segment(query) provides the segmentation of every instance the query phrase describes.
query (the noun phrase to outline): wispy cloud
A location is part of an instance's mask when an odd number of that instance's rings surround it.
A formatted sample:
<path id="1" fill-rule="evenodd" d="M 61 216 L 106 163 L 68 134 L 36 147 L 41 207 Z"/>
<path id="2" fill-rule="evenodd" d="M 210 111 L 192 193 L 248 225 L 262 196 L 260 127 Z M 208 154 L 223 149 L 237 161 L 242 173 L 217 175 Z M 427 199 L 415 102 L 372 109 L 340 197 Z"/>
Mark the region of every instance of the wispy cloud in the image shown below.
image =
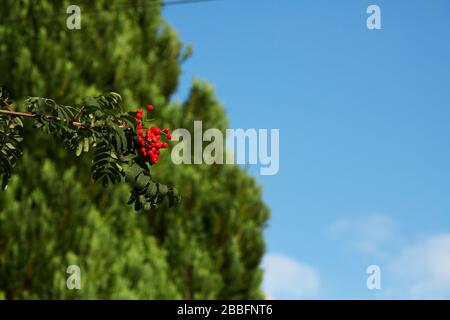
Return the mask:
<path id="1" fill-rule="evenodd" d="M 393 221 L 389 216 L 382 214 L 371 214 L 362 216 L 354 218 L 343 218 L 338 220 L 329 226 L 326 231 L 329 236 L 336 240 L 342 240 L 345 245 L 351 248 L 364 253 L 380 255 L 382 254 L 382 246 L 392 238 L 394 234 L 394 225 Z"/>
<path id="2" fill-rule="evenodd" d="M 395 255 L 388 265 L 387 272 L 391 279 L 388 284 L 393 289 L 388 291 L 393 297 L 406 298 L 436 299 L 443 298 L 450 299 L 450 233 L 431 236 L 415 243 L 404 247 L 396 257 Z"/>
<path id="3" fill-rule="evenodd" d="M 268 296 L 274 299 L 297 299 L 314 298 L 319 294 L 320 288 L 320 278 L 318 270 L 308 264 L 302 263 L 284 255 L 276 253 L 269 253 L 265 255 L 263 262 L 263 268 L 265 269 L 265 273 L 263 285 L 264 290 Z"/>
<path id="4" fill-rule="evenodd" d="M 415 236 L 413 241 L 405 242 L 405 238 L 394 229 L 397 224 L 389 216 L 381 214 L 374 214 L 351 218 L 343 218 L 330 225 L 326 230 L 327 234 L 343 246 L 363 254 L 365 258 L 369 257 L 375 263 L 382 266 L 382 289 L 378 297 L 397 299 L 429 299 L 450 298 L 450 233 L 437 234 L 419 238 Z"/>

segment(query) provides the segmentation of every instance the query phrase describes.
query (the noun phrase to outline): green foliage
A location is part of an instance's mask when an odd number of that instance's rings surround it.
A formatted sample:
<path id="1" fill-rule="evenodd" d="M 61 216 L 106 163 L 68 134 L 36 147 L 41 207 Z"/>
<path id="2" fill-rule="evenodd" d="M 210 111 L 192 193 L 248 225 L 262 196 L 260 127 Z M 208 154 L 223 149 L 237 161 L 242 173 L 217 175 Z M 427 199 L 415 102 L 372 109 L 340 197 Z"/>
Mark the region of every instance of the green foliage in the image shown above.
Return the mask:
<path id="1" fill-rule="evenodd" d="M 2 189 L 6 189 L 9 179 L 16 164 L 22 155 L 21 146 L 20 144 L 23 140 L 22 134 L 22 130 L 23 125 L 20 118 L 9 119 L 5 117 L 0 116 L 0 178 L 2 178 Z"/>
<path id="2" fill-rule="evenodd" d="M 89 193 L 82 190 L 86 187 L 76 178 L 75 167 L 65 171 L 61 176 L 52 160 L 45 160 L 41 163 L 36 163 L 30 154 L 25 154 L 23 160 L 28 166 L 20 166 L 18 174 L 13 176 L 7 193 L 3 195 L 0 204 L 0 291 L 4 293 L 5 298 L 40 299 L 164 299 L 180 297 L 169 275 L 169 266 L 166 260 L 167 252 L 158 246 L 156 239 L 140 227 L 145 224 L 146 217 L 140 213 L 123 211 L 127 190 L 126 185 L 119 185 L 113 189 L 108 189 L 108 206 L 100 210 L 93 206 Z M 66 286 L 66 269 L 71 263 L 81 267 L 81 290 L 68 290 Z M 24 177 L 28 183 L 23 183 Z"/>
<path id="3" fill-rule="evenodd" d="M 265 226 L 269 215 L 268 209 L 262 201 L 262 191 L 254 179 L 237 166 L 225 165 L 175 165 L 170 162 L 165 162 L 154 172 L 155 180 L 173 179 L 185 200 L 163 215 L 153 215 L 149 217 L 151 231 L 156 234 L 168 252 L 168 261 L 172 268 L 172 275 L 177 286 L 183 293 L 185 299 L 255 299 L 263 297 L 259 287 L 263 276 L 259 264 L 265 248 L 262 230 Z M 202 120 L 204 130 L 217 127 L 225 133 L 228 123 L 223 106 L 217 101 L 212 86 L 195 79 L 188 99 L 181 105 L 175 105 L 167 109 L 168 126 L 186 128 L 193 130 L 193 120 Z"/>
<path id="4" fill-rule="evenodd" d="M 89 153 L 84 153 L 84 137 L 74 144 L 75 151 L 69 152 L 41 130 L 37 132 L 24 121 L 22 149 L 25 157 L 17 164 L 8 190 L 0 193 L 0 295 L 8 299 L 27 298 L 99 298 L 164 299 L 168 298 L 207 299 L 255 299 L 263 297 L 260 286 L 262 274 L 259 264 L 264 252 L 263 231 L 270 213 L 262 200 L 262 191 L 254 179 L 238 166 L 212 165 L 175 165 L 170 161 L 161 161 L 149 171 L 133 171 L 133 155 L 119 157 L 120 164 L 133 187 L 148 187 L 136 190 L 136 196 L 153 195 L 146 177 L 176 186 L 184 200 L 169 209 L 168 200 L 138 215 L 132 206 L 123 205 L 131 198 L 127 184 L 111 184 L 105 189 L 100 183 L 92 183 L 93 140 L 89 144 Z M 13 94 L 18 109 L 25 112 L 27 96 L 48 97 L 62 104 L 92 104 L 79 98 L 87 95 L 95 97 L 106 91 L 120 92 L 123 99 L 122 108 L 126 112 L 148 103 L 158 106 L 153 113 L 161 127 L 192 129 L 193 120 L 203 120 L 204 129 L 217 128 L 224 131 L 228 124 L 224 109 L 217 99 L 211 86 L 198 80 L 194 81 L 188 98 L 181 103 L 171 102 L 171 96 L 176 91 L 182 63 L 189 53 L 189 48 L 181 43 L 176 33 L 162 18 L 159 6 L 145 6 L 148 0 L 135 0 L 136 8 L 108 11 L 123 4 L 123 0 L 78 0 L 82 13 L 82 30 L 67 31 L 65 10 L 71 1 L 31 0 L 4 0 L 2 4 L 2 16 L 23 18 L 17 23 L 0 26 L 0 83 L 6 83 Z M 81 266 L 82 290 L 73 292 L 65 287 L 66 268 L 70 263 Z M 54 15 L 60 11 L 61 19 L 39 19 L 40 15 Z M 111 138 L 112 150 L 118 150 L 117 141 Z M 83 156 L 75 157 L 81 141 Z M 83 15 L 86 10 L 102 13 Z"/>
<path id="5" fill-rule="evenodd" d="M 127 180 L 133 187 L 132 193 L 128 201 L 128 204 L 135 204 L 135 210 L 140 210 L 143 208 L 148 211 L 153 206 L 158 207 L 159 203 L 160 205 L 166 196 L 169 200 L 169 206 L 171 206 L 175 203 L 180 201 L 180 197 L 176 189 L 153 181 L 149 175 L 149 165 L 138 161 L 130 166 L 125 172 Z"/>
<path id="6" fill-rule="evenodd" d="M 122 111 L 121 96 L 112 92 L 98 97 L 85 97 L 82 104 L 78 106 L 66 106 L 57 104 L 54 100 L 37 97 L 26 98 L 25 105 L 29 113 L 20 115 L 16 113 L 6 113 L 0 114 L 0 177 L 3 176 L 3 189 L 5 189 L 14 167 L 22 154 L 19 143 L 23 141 L 21 129 L 23 125 L 20 117 L 28 116 L 35 120 L 34 127 L 41 130 L 53 137 L 67 149 L 76 152 L 77 157 L 93 148 L 92 173 L 94 181 L 101 181 L 105 188 L 109 183 L 116 184 L 122 181 L 125 176 L 124 166 L 131 166 L 129 172 L 135 173 L 129 181 L 133 188 L 130 203 L 135 202 L 135 210 L 141 210 L 143 206 L 148 210 L 153 206 L 158 206 L 167 195 L 170 205 L 179 202 L 180 198 L 174 188 L 153 182 L 149 174 L 150 166 L 140 162 L 138 157 L 128 157 L 136 154 L 133 144 L 134 136 L 131 132 L 135 131 L 131 115 Z M 0 86 L 0 93 L 5 105 L 10 108 L 12 103 L 6 95 L 4 90 Z"/>
<path id="7" fill-rule="evenodd" d="M 6 189 L 14 167 L 16 166 L 17 162 L 22 157 L 21 142 L 23 141 L 22 132 L 23 122 L 18 118 L 13 118 L 3 117 L 0 113 L 0 181 L 2 189 Z M 0 109 L 5 107 L 9 109 L 12 102 L 9 98 L 9 94 L 6 89 L 0 87 Z"/>
<path id="8" fill-rule="evenodd" d="M 121 181 L 123 169 L 118 162 L 118 157 L 111 149 L 109 144 L 107 140 L 102 140 L 96 143 L 96 147 L 94 153 L 92 169 L 94 179 L 102 181 L 103 185 L 107 187 L 109 182 L 115 184 Z M 83 142 L 80 142 L 79 146 L 83 146 Z"/>

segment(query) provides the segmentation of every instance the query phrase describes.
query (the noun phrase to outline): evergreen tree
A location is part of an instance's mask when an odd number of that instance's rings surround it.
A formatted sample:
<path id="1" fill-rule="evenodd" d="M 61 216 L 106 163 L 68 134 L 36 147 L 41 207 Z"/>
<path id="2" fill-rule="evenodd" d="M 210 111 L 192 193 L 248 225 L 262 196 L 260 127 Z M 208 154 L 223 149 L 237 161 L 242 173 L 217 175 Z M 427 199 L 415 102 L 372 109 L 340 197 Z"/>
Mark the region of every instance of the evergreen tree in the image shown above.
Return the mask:
<path id="1" fill-rule="evenodd" d="M 250 299 L 263 297 L 260 287 L 262 276 L 259 264 L 264 252 L 263 229 L 268 218 L 268 210 L 261 199 L 261 190 L 254 179 L 237 166 L 223 165 L 174 165 L 166 153 L 151 173 L 157 180 L 178 187 L 183 201 L 170 209 L 167 205 L 147 211 L 136 212 L 127 204 L 129 189 L 123 185 L 105 188 L 92 182 L 90 170 L 91 155 L 84 155 L 81 160 L 66 152 L 55 140 L 35 132 L 30 126 L 25 126 L 24 157 L 19 163 L 8 189 L 0 194 L 0 298 L 102 298 L 161 299 L 172 298 L 201 299 Z M 150 1 L 134 1 L 130 6 L 121 1 L 79 1 L 82 10 L 81 30 L 68 30 L 66 24 L 68 1 L 7 0 L 2 3 L 2 17 L 6 22 L 0 25 L 0 83 L 7 86 L 18 104 L 28 96 L 49 97 L 61 103 L 71 104 L 88 95 L 95 96 L 107 91 L 120 92 L 126 106 L 136 107 L 151 103 L 156 106 L 155 115 L 161 127 L 192 129 L 194 120 L 202 120 L 204 129 L 217 128 L 224 131 L 227 126 L 227 118 L 210 85 L 197 80 L 193 83 L 189 97 L 182 103 L 173 103 L 170 99 L 177 87 L 182 62 L 189 57 L 191 50 L 180 42 L 176 33 L 160 16 L 160 6 Z M 80 291 L 66 289 L 66 267 L 71 264 L 80 265 L 82 282 Z"/>

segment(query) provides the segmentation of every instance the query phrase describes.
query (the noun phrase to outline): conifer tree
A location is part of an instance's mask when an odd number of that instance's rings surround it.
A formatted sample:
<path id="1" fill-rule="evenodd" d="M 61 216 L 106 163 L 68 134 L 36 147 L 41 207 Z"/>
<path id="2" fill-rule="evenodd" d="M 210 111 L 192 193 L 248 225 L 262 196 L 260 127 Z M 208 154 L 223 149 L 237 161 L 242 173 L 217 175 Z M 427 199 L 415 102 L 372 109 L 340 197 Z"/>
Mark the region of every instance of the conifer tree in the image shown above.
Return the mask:
<path id="1" fill-rule="evenodd" d="M 32 298 L 62 299 L 66 298 L 197 299 L 251 299 L 263 297 L 260 286 L 262 275 L 259 265 L 264 252 L 263 230 L 268 218 L 268 210 L 262 200 L 261 190 L 256 181 L 238 166 L 224 165 L 173 165 L 168 156 L 151 170 L 156 180 L 178 187 L 182 201 L 171 208 L 165 202 L 157 208 L 137 211 L 126 204 L 130 189 L 125 185 L 104 186 L 93 181 L 91 171 L 92 153 L 83 154 L 80 158 L 64 149 L 55 139 L 39 132 L 24 123 L 23 159 L 17 164 L 7 190 L 0 193 L 0 296 L 9 299 Z M 0 83 L 8 88 L 17 106 L 23 106 L 26 98 L 30 96 L 51 98 L 62 104 L 82 103 L 82 96 L 96 96 L 112 91 L 121 94 L 125 107 L 134 108 L 152 103 L 159 127 L 192 129 L 193 120 L 202 120 L 204 129 L 217 128 L 224 131 L 228 123 L 223 106 L 218 102 L 210 85 L 198 80 L 193 82 L 189 97 L 182 103 L 170 101 L 172 94 L 176 91 L 182 63 L 191 55 L 191 48 L 182 44 L 176 33 L 163 19 L 156 1 L 133 1 L 131 6 L 117 0 L 79 1 L 81 9 L 81 30 L 68 30 L 66 26 L 66 10 L 71 1 L 31 0 L 7 0 L 2 3 L 0 30 Z M 66 269 L 71 263 L 81 267 L 81 290 L 68 290 L 66 286 Z"/>

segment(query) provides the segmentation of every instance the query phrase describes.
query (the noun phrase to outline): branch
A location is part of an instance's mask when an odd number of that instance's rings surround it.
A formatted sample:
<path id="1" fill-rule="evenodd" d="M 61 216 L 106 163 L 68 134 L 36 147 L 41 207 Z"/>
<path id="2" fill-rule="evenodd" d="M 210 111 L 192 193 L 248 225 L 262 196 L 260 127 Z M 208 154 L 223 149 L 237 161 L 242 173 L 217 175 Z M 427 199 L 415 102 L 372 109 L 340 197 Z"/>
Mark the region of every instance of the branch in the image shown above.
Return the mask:
<path id="1" fill-rule="evenodd" d="M 37 114 L 35 114 L 31 112 L 21 112 L 10 110 L 6 110 L 0 109 L 0 114 L 3 114 L 14 117 L 37 117 Z M 67 119 L 68 122 L 77 127 L 86 127 L 86 125 L 82 123 L 74 121 L 68 120 Z M 59 117 L 47 115 L 48 116 L 44 116 L 48 119 L 59 120 L 61 120 Z"/>

